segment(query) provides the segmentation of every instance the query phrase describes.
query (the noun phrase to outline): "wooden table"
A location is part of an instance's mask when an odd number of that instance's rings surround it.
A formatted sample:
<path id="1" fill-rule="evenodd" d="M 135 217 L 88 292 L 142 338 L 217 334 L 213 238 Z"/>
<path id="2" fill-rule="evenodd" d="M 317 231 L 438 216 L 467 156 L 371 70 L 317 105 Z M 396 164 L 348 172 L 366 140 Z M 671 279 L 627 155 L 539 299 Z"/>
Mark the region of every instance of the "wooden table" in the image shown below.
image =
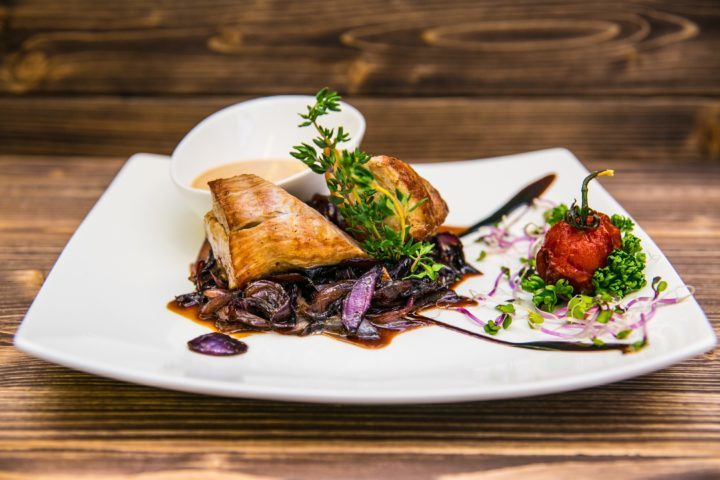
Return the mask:
<path id="1" fill-rule="evenodd" d="M 717 478 L 720 474 L 720 360 L 714 351 L 660 372 L 604 387 L 534 398 L 449 405 L 370 407 L 296 404 L 206 397 L 127 384 L 80 373 L 25 356 L 11 345 L 14 332 L 65 243 L 130 153 L 141 151 L 168 153 L 187 129 L 213 110 L 253 95 L 293 92 L 307 93 L 326 83 L 342 90 L 369 120 L 364 149 L 417 162 L 474 158 L 566 145 L 591 168 L 616 168 L 618 175 L 602 182 L 656 240 L 687 283 L 697 287 L 697 298 L 717 330 L 720 323 L 720 8 L 716 2 L 516 2 L 439 3 L 305 2 L 299 5 L 175 2 L 57 2 L 36 0 L 0 4 L 0 452 L 0 479 L 128 478 L 151 479 L 378 478 Z"/>

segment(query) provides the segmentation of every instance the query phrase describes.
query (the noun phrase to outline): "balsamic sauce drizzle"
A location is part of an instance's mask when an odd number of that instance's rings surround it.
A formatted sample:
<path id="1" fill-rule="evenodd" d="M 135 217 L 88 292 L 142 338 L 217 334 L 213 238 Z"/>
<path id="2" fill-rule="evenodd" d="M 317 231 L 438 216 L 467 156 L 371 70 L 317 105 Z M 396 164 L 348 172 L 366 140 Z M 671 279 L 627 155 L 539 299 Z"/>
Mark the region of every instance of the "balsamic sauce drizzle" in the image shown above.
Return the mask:
<path id="1" fill-rule="evenodd" d="M 438 326 L 479 339 L 494 343 L 513 347 L 536 350 L 553 351 L 573 351 L 578 352 L 618 350 L 625 354 L 636 351 L 631 344 L 615 343 L 605 343 L 600 345 L 577 342 L 553 341 L 510 342 L 493 337 L 484 335 L 434 319 L 422 315 L 414 314 L 409 314 L 409 318 Z"/>

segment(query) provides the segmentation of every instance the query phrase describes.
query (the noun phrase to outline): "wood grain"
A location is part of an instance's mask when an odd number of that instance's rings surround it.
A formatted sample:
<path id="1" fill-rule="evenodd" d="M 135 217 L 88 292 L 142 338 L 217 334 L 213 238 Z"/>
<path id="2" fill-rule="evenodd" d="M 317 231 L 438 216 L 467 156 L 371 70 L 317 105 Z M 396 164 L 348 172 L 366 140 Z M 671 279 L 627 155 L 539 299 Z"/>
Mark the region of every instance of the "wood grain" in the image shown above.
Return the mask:
<path id="1" fill-rule="evenodd" d="M 656 373 L 604 387 L 536 398 L 452 405 L 351 407 L 338 405 L 314 405 L 217 398 L 161 390 L 117 382 L 65 369 L 24 355 L 11 346 L 12 335 L 62 247 L 124 160 L 110 158 L 1 156 L 0 165 L 0 237 L 0 435 L 0 477 L 12 479 L 121 478 L 154 479 L 225 478 L 384 478 L 449 479 L 587 476 L 602 472 L 624 478 L 709 478 L 720 474 L 720 362 L 714 352 Z M 720 165 L 713 162 L 674 163 L 614 158 L 610 163 L 591 161 L 589 167 L 609 166 L 623 173 L 603 184 L 626 206 L 665 251 L 686 282 L 697 286 L 697 298 L 716 327 L 720 331 L 720 254 L 717 249 L 720 232 Z"/>
<path id="2" fill-rule="evenodd" d="M 368 128 L 363 147 L 373 153 L 391 152 L 401 158 L 414 161 L 463 159 L 485 157 L 560 146 L 568 147 L 583 159 L 642 159 L 652 162 L 662 161 L 687 162 L 720 157 L 720 101 L 697 98 L 631 98 L 609 99 L 559 98 L 485 99 L 471 98 L 432 98 L 410 99 L 351 97 L 347 100 L 359 108 L 366 117 Z M 219 109 L 249 97 L 143 98 L 94 97 L 74 98 L 41 97 L 27 98 L 0 98 L 0 153 L 128 156 L 140 150 L 169 154 L 185 133 L 204 117 Z"/>
<path id="3" fill-rule="evenodd" d="M 307 93 L 327 84 L 350 94 L 406 96 L 605 93 L 717 95 L 720 37 L 717 27 L 720 8 L 713 0 L 688 2 L 658 1 L 591 2 L 579 1 L 495 0 L 473 1 L 333 1 L 276 2 L 219 0 L 206 3 L 189 0 L 170 2 L 131 0 L 121 2 L 86 0 L 29 0 L 7 3 L 0 11 L 0 93 L 180 95 L 202 93 L 227 94 Z"/>

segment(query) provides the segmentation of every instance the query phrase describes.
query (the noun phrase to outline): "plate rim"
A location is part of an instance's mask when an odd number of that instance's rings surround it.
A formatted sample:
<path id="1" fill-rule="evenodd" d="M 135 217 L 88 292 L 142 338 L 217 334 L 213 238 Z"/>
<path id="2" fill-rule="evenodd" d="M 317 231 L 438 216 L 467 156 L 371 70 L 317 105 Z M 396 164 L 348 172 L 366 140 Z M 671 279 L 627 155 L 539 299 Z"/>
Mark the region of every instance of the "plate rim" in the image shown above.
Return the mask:
<path id="1" fill-rule="evenodd" d="M 659 358 L 649 358 L 632 365 L 619 366 L 590 373 L 584 372 L 580 374 L 539 381 L 495 387 L 488 394 L 474 387 L 415 392 L 410 390 L 379 395 L 362 391 L 352 392 L 342 389 L 337 390 L 325 389 L 316 394 L 310 390 L 299 391 L 294 387 L 273 387 L 241 383 L 232 385 L 226 382 L 185 377 L 184 382 L 176 382 L 163 375 L 123 371 L 101 362 L 94 368 L 70 355 L 50 349 L 21 336 L 16 338 L 15 346 L 26 353 L 41 359 L 90 374 L 141 385 L 191 393 L 237 398 L 274 400 L 296 402 L 355 404 L 421 404 L 466 402 L 531 397 L 549 394 L 575 391 L 622 381 L 666 368 L 679 362 L 710 350 L 716 346 L 716 338 L 708 336 L 701 338 L 683 348 L 669 353 Z M 606 352 L 613 354 L 624 355 L 619 352 Z"/>

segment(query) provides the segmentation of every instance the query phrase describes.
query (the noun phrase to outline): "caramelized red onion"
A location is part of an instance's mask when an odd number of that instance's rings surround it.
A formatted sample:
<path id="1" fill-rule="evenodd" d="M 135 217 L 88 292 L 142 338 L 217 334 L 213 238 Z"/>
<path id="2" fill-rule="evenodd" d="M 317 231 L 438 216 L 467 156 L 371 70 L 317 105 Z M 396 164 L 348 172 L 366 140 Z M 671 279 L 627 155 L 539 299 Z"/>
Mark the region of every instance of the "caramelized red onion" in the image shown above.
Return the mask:
<path id="1" fill-rule="evenodd" d="M 444 264 L 457 276 L 474 273 L 479 273 L 476 269 L 467 263 L 465 257 L 461 240 L 458 236 L 448 232 L 441 232 L 436 235 L 433 240 L 435 247 L 435 253 L 436 261 Z"/>
<path id="2" fill-rule="evenodd" d="M 399 280 L 395 281 L 393 280 L 376 288 L 372 301 L 377 305 L 382 306 L 393 306 L 397 304 L 398 300 L 402 301 L 402 297 L 410 291 L 413 286 L 413 282 L 410 280 Z"/>
<path id="3" fill-rule="evenodd" d="M 245 332 L 276 331 L 284 334 L 302 336 L 325 333 L 371 343 L 379 341 L 383 330 L 403 331 L 425 323 L 409 317 L 423 307 L 455 305 L 469 300 L 456 294 L 449 288 L 462 274 L 477 272 L 466 264 L 460 240 L 455 235 L 442 233 L 435 238 L 436 260 L 446 264 L 435 281 L 409 279 L 411 260 L 404 258 L 398 261 L 381 263 L 371 259 L 352 259 L 337 265 L 276 274 L 250 283 L 242 289 L 230 291 L 210 248 L 204 246 L 191 270 L 191 278 L 197 291 L 176 297 L 177 304 L 182 307 L 197 307 L 200 318 L 214 321 L 219 335 Z M 201 341 L 197 339 L 190 348 L 201 353 L 221 351 L 225 344 L 222 336 L 212 336 Z M 222 353 L 207 353 L 214 356 Z"/>
<path id="4" fill-rule="evenodd" d="M 266 280 L 259 280 L 250 283 L 245 288 L 243 292 L 244 296 L 242 303 L 248 310 L 255 310 L 264 317 L 273 322 L 277 322 L 286 319 L 291 315 L 290 296 L 280 284 Z"/>
<path id="5" fill-rule="evenodd" d="M 318 288 L 318 293 L 314 296 L 310 309 L 314 312 L 318 314 L 331 310 L 332 305 L 346 296 L 353 288 L 355 281 L 351 280 L 343 280 L 338 282 L 329 284 L 325 284 Z"/>
<path id="6" fill-rule="evenodd" d="M 414 304 L 414 300 L 412 296 L 404 307 L 385 311 L 380 313 L 372 314 L 368 314 L 367 317 L 373 324 L 380 327 L 386 325 L 406 316 L 417 309 Z"/>
<path id="7" fill-rule="evenodd" d="M 204 296 L 209 300 L 200 306 L 198 313 L 199 318 L 204 319 L 211 319 L 214 314 L 221 308 L 228 304 L 233 299 L 232 294 L 226 290 L 214 288 L 209 288 L 202 292 Z"/>
<path id="8" fill-rule="evenodd" d="M 272 322 L 265 318 L 261 317 L 239 307 L 235 302 L 217 311 L 215 324 L 219 331 L 226 333 L 234 333 L 252 331 L 267 331 L 273 328 Z"/>

